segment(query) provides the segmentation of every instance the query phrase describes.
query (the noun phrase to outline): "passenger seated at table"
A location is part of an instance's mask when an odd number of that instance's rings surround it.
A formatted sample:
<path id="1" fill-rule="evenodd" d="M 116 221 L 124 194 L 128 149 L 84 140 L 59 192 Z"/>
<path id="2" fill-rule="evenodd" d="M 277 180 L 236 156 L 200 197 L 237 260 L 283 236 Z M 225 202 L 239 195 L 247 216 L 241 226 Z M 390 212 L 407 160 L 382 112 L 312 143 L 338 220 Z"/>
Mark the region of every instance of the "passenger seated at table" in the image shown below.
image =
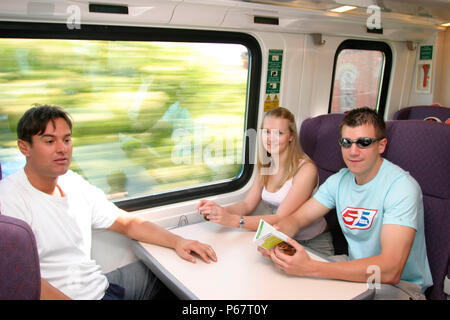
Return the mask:
<path id="1" fill-rule="evenodd" d="M 277 227 L 288 236 L 292 236 L 318 218 L 326 214 L 335 207 L 340 227 L 348 243 L 349 253 L 348 257 L 332 257 L 333 262 L 323 262 L 312 260 L 302 247 L 290 238 L 286 241 L 297 250 L 293 256 L 284 255 L 279 249 L 269 251 L 257 248 L 264 255 L 270 257 L 276 266 L 288 274 L 309 277 L 330 278 L 358 282 L 368 282 L 376 288 L 375 299 L 425 299 L 424 292 L 433 283 L 426 253 L 424 229 L 424 212 L 421 189 L 416 180 L 406 171 L 381 156 L 388 143 L 386 136 L 386 126 L 383 118 L 371 109 L 366 107 L 350 111 L 341 122 L 340 129 L 341 137 L 339 141 L 343 159 L 347 167 L 327 179 L 320 187 L 317 193 L 294 213 L 278 222 Z"/>
<path id="2" fill-rule="evenodd" d="M 0 181 L 0 201 L 2 214 L 22 219 L 30 225 L 35 235 L 39 254 L 41 277 L 41 299 L 52 299 L 111 300 L 164 299 L 174 297 L 158 278 L 140 261 L 136 261 L 105 274 L 97 263 L 91 257 L 92 229 L 106 229 L 120 233 L 132 239 L 171 248 L 183 259 L 195 263 L 194 252 L 206 262 L 217 261 L 216 253 L 209 245 L 180 237 L 155 224 L 145 220 L 136 215 L 131 215 L 120 209 L 107 199 L 103 191 L 91 184 L 79 175 L 69 169 L 72 157 L 72 122 L 69 114 L 59 107 L 43 105 L 29 109 L 19 121 L 17 127 L 18 147 L 26 158 L 25 167 Z"/>
<path id="3" fill-rule="evenodd" d="M 302 150 L 298 140 L 297 128 L 294 115 L 287 108 L 279 107 L 269 111 L 264 116 L 258 140 L 258 160 L 257 164 L 258 172 L 251 188 L 244 200 L 229 206 L 223 207 L 211 200 L 201 200 L 197 206 L 197 210 L 212 222 L 227 226 L 243 228 L 250 230 L 256 230 L 261 219 L 271 224 L 275 224 L 297 210 L 318 188 L 318 171 L 316 165 Z M 300 243 L 320 253 L 330 255 L 334 253 L 331 234 L 328 230 L 326 221 L 322 216 L 309 226 L 301 230 L 294 238 Z M 273 215 L 253 215 L 249 216 L 262 201 L 272 207 Z"/>

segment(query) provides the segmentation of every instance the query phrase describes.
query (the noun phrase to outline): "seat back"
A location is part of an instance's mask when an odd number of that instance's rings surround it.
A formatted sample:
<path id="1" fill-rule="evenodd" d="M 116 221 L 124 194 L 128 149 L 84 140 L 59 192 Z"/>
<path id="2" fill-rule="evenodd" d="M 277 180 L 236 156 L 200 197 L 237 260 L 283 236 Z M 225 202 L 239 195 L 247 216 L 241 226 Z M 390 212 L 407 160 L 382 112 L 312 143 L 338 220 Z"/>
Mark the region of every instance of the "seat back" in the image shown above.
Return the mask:
<path id="1" fill-rule="evenodd" d="M 444 280 L 449 271 L 450 249 L 450 214 L 449 210 L 450 206 L 450 126 L 440 123 L 431 123 L 419 120 L 412 120 L 406 121 L 395 120 L 387 122 L 387 131 L 388 143 L 383 156 L 410 173 L 420 185 L 423 195 L 425 233 L 427 254 L 434 285 L 426 293 L 429 299 L 446 299 L 443 290 Z"/>
<path id="2" fill-rule="evenodd" d="M 321 184 L 330 176 L 345 167 L 338 142 L 340 137 L 339 126 L 345 114 L 327 114 L 307 119 L 302 122 L 299 135 L 301 145 L 304 151 L 317 165 L 319 174 L 319 184 Z M 337 219 L 336 211 L 333 208 L 325 217 L 327 221 L 329 229 L 332 235 L 335 254 L 348 254 L 348 249 L 347 242 L 342 232 Z"/>
<path id="3" fill-rule="evenodd" d="M 445 107 L 433 106 L 412 106 L 410 107 L 403 108 L 394 113 L 393 118 L 395 120 L 424 120 L 430 117 L 439 119 L 442 123 L 446 123 L 447 120 L 450 119 L 450 108 Z"/>
<path id="4" fill-rule="evenodd" d="M 0 211 L 0 300 L 36 300 L 40 299 L 41 285 L 39 258 L 34 234 L 28 224 L 21 220 L 15 218 L 2 215 Z M 0 165 L 0 180 L 1 178 L 1 163 Z"/>
<path id="5" fill-rule="evenodd" d="M 41 282 L 39 260 L 35 239 L 30 227 L 24 221 L 11 217 L 0 215 L 0 284 L 0 300 L 36 300 L 40 299 Z"/>
<path id="6" fill-rule="evenodd" d="M 450 207 L 450 167 L 448 163 L 450 156 L 450 126 L 440 123 L 434 123 L 418 120 L 411 120 L 405 121 L 393 120 L 386 123 L 386 133 L 388 141 L 383 157 L 398 165 L 413 176 L 420 185 L 423 195 L 425 234 L 428 258 L 434 284 L 426 293 L 429 299 L 446 299 L 443 291 L 444 279 L 449 270 L 450 248 L 450 216 L 448 208 Z M 343 114 L 329 114 L 303 120 L 300 131 L 300 141 L 304 150 L 315 162 L 319 169 L 319 179 L 321 183 L 334 173 L 345 167 L 338 142 L 340 135 L 338 127 L 344 116 Z M 335 213 L 331 213 L 326 216 L 333 236 L 340 233 L 335 228 L 340 230 Z M 333 239 L 333 243 L 338 246 L 342 245 L 341 239 Z M 335 254 L 339 254 L 340 246 Z"/>

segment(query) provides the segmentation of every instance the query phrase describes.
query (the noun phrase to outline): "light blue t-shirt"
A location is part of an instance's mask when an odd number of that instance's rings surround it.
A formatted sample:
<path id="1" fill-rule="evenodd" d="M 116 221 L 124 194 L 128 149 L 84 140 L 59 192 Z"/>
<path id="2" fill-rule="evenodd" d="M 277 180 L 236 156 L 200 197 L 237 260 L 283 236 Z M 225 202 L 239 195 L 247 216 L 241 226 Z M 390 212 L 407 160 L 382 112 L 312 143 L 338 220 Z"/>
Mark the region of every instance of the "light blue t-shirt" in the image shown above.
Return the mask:
<path id="1" fill-rule="evenodd" d="M 424 233 L 424 223 L 422 193 L 420 187 L 414 178 L 401 168 L 385 159 L 384 158 L 382 164 L 375 178 L 363 185 L 356 185 L 355 177 L 348 168 L 342 169 L 337 173 L 329 177 L 320 187 L 314 198 L 322 204 L 331 209 L 336 208 L 339 224 L 348 243 L 349 256 L 350 260 L 375 256 L 381 253 L 380 239 L 381 229 L 384 224 L 393 224 L 411 227 L 416 230 L 415 238 L 408 258 L 400 279 L 418 284 L 422 287 L 422 293 L 428 287 L 432 285 L 432 280 L 427 257 Z"/>

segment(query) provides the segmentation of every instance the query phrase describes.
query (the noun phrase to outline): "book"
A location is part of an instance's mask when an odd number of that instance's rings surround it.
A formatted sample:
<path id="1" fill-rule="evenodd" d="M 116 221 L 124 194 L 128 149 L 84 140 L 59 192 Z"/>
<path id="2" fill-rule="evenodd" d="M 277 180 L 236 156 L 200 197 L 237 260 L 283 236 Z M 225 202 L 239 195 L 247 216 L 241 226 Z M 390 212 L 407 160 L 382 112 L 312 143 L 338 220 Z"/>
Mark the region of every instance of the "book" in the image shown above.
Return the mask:
<path id="1" fill-rule="evenodd" d="M 286 241 L 287 241 L 288 236 L 281 232 L 277 230 L 271 225 L 265 221 L 261 219 L 253 240 L 257 245 L 267 250 L 271 249 L 277 245 Z"/>

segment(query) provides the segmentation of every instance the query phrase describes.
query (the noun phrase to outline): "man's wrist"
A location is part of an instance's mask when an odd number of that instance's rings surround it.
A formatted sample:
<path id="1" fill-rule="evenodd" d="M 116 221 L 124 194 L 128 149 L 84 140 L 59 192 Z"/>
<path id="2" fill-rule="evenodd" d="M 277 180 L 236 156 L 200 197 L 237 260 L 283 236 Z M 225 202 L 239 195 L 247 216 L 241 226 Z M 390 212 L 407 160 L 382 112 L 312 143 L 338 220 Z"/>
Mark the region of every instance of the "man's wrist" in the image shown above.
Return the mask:
<path id="1" fill-rule="evenodd" d="M 329 262 L 325 262 L 315 260 L 311 258 L 310 258 L 307 265 L 308 267 L 305 269 L 307 270 L 303 276 L 312 277 L 323 277 L 324 275 L 322 271 L 323 271 L 323 267 L 327 268 L 325 264 L 329 264 Z"/>
<path id="2" fill-rule="evenodd" d="M 172 233 L 173 237 L 172 237 L 169 245 L 167 246 L 175 250 L 178 248 L 185 239 L 182 237 Z"/>

